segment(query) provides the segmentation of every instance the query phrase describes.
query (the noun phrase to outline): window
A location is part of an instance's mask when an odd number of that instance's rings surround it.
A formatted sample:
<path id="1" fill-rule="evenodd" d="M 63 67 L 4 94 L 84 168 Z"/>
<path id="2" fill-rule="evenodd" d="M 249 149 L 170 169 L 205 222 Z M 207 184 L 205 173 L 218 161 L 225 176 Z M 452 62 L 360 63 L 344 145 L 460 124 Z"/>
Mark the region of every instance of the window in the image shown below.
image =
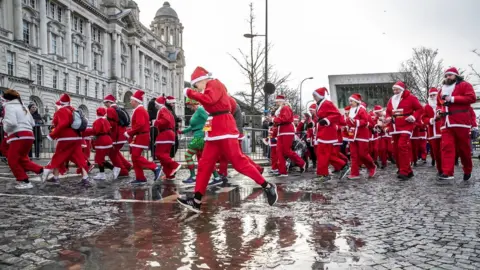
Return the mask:
<path id="1" fill-rule="evenodd" d="M 61 7 L 59 5 L 57 8 L 57 19 L 60 23 L 62 20 L 62 13 L 63 11 Z"/>
<path id="2" fill-rule="evenodd" d="M 58 53 L 57 52 L 57 37 L 56 35 L 52 33 L 51 36 L 51 52 L 54 54 Z"/>
<path id="3" fill-rule="evenodd" d="M 145 76 L 145 88 L 150 89 L 150 77 L 149 76 Z"/>
<path id="4" fill-rule="evenodd" d="M 57 89 L 58 83 L 58 71 L 56 70 L 54 70 L 53 75 L 53 82 L 52 86 L 53 85 L 52 87 L 55 89 Z"/>
<path id="5" fill-rule="evenodd" d="M 155 92 L 157 90 L 158 80 L 157 76 L 156 75 L 154 80 L 153 91 Z"/>
<path id="6" fill-rule="evenodd" d="M 95 83 L 95 98 L 97 98 L 98 100 L 99 96 L 98 98 L 99 90 L 99 83 Z"/>
<path id="7" fill-rule="evenodd" d="M 161 29 L 161 39 L 162 41 L 166 41 L 165 38 L 165 29 Z"/>
<path id="8" fill-rule="evenodd" d="M 169 40 L 169 44 L 173 44 L 174 37 L 174 33 L 172 28 L 170 31 Z"/>
<path id="9" fill-rule="evenodd" d="M 23 0 L 23 4 L 31 6 L 33 8 L 35 8 L 36 1 L 34 0 Z"/>
<path id="10" fill-rule="evenodd" d="M 102 98 L 105 97 L 106 87 L 106 85 L 102 85 Z"/>
<path id="11" fill-rule="evenodd" d="M 37 64 L 37 85 L 42 85 L 43 73 L 43 66 Z"/>
<path id="12" fill-rule="evenodd" d="M 13 76 L 15 75 L 15 54 L 12 52 L 7 52 L 7 71 L 8 75 Z"/>
<path id="13" fill-rule="evenodd" d="M 79 46 L 78 44 L 74 44 L 74 62 L 79 62 Z"/>
<path id="14" fill-rule="evenodd" d="M 78 17 L 74 17 L 73 20 L 73 27 L 75 31 L 78 31 L 78 24 L 79 20 Z"/>
<path id="15" fill-rule="evenodd" d="M 50 5 L 50 14 L 52 18 L 55 18 L 55 13 L 57 8 L 56 4 L 52 3 Z"/>
<path id="16" fill-rule="evenodd" d="M 79 94 L 80 92 L 80 90 L 81 78 L 77 76 L 76 79 L 76 94 Z"/>
<path id="17" fill-rule="evenodd" d="M 93 66 L 94 70 L 99 70 L 100 72 L 102 66 L 101 64 L 102 60 L 102 56 L 98 53 L 93 53 Z"/>
<path id="18" fill-rule="evenodd" d="M 83 33 L 83 20 L 80 19 L 79 22 L 79 29 L 80 33 L 84 34 Z"/>
<path id="19" fill-rule="evenodd" d="M 86 96 L 88 95 L 89 81 L 86 79 L 85 78 L 84 85 L 84 95 Z"/>
<path id="20" fill-rule="evenodd" d="M 66 91 L 67 91 L 68 81 L 68 73 L 64 73 L 63 86 L 63 90 Z"/>
<path id="21" fill-rule="evenodd" d="M 125 63 L 122 63 L 121 66 L 121 78 L 125 78 L 126 74 L 126 67 Z"/>
<path id="22" fill-rule="evenodd" d="M 26 44 L 30 44 L 30 23 L 26 21 L 23 21 L 23 40 Z"/>

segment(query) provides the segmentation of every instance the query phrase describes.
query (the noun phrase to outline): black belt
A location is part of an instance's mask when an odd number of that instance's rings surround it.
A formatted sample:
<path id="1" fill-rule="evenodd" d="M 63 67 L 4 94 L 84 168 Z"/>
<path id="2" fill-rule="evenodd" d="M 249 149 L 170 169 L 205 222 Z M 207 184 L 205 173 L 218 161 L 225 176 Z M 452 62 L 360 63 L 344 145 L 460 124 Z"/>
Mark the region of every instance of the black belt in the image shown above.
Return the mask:
<path id="1" fill-rule="evenodd" d="M 106 135 L 110 136 L 110 134 L 106 133 L 101 133 L 96 135 L 97 137 L 102 136 L 106 136 Z"/>
<path id="2" fill-rule="evenodd" d="M 395 114 L 391 116 L 393 117 L 395 117 L 393 118 L 398 117 L 411 116 L 413 114 L 397 114 L 395 115 Z"/>
<path id="3" fill-rule="evenodd" d="M 172 128 L 167 128 L 165 129 L 158 130 L 160 134 L 160 132 L 162 132 L 170 130 L 174 131 L 173 130 Z"/>
<path id="4" fill-rule="evenodd" d="M 228 111 L 221 111 L 210 113 L 210 116 L 216 116 L 225 114 L 229 114 L 231 112 L 227 110 Z"/>
<path id="5" fill-rule="evenodd" d="M 443 117 L 446 117 L 448 115 L 452 115 L 460 113 L 465 113 L 470 111 L 467 109 L 465 110 L 457 110 L 446 112 L 442 112 L 439 114 Z"/>

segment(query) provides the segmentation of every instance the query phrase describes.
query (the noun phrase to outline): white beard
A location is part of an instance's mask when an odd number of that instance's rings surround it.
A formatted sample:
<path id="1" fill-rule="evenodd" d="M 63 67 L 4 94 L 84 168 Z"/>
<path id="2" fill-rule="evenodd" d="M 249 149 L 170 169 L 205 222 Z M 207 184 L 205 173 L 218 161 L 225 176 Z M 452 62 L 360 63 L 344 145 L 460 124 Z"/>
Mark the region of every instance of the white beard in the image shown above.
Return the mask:
<path id="1" fill-rule="evenodd" d="M 430 97 L 428 100 L 428 103 L 434 110 L 435 111 L 437 104 L 437 98 L 431 99 Z"/>
<path id="2" fill-rule="evenodd" d="M 451 96 L 451 95 L 454 90 L 456 85 L 455 84 L 455 83 L 451 85 L 443 85 L 442 88 L 442 96 L 444 95 Z"/>
<path id="3" fill-rule="evenodd" d="M 282 110 L 283 105 L 281 106 L 276 110 L 275 115 L 275 116 L 279 116 L 280 114 L 281 108 Z"/>
<path id="4" fill-rule="evenodd" d="M 358 111 L 360 108 L 360 106 L 359 106 L 355 108 L 352 107 L 349 112 L 349 118 L 353 118 L 352 119 L 357 115 Z"/>
<path id="5" fill-rule="evenodd" d="M 397 94 L 392 97 L 392 106 L 395 111 L 398 107 L 399 103 L 400 103 L 403 92 L 403 90 L 401 93 Z"/>

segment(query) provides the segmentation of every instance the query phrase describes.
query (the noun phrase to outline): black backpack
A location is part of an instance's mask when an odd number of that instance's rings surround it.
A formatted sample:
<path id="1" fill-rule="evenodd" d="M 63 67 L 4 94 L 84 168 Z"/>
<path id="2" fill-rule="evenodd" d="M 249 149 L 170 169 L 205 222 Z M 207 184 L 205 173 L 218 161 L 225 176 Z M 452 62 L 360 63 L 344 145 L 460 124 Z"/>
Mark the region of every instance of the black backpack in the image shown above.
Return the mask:
<path id="1" fill-rule="evenodd" d="M 72 110 L 72 116 L 73 120 L 72 121 L 71 128 L 79 132 L 82 132 L 86 130 L 88 125 L 88 120 L 85 116 L 82 110 Z"/>
<path id="2" fill-rule="evenodd" d="M 115 108 L 115 109 L 117 113 L 119 120 L 119 125 L 123 127 L 127 127 L 130 126 L 130 116 L 124 108 L 116 107 Z"/>

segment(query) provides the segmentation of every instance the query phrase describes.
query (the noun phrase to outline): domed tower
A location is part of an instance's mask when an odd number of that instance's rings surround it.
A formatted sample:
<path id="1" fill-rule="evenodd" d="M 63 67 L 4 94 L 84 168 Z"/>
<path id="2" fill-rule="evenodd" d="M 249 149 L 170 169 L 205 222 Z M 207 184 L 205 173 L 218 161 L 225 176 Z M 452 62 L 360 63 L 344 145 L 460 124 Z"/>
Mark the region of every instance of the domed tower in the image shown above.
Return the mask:
<path id="1" fill-rule="evenodd" d="M 157 11 L 154 20 L 151 25 L 151 30 L 163 41 L 170 47 L 171 46 L 175 48 L 181 49 L 183 40 L 182 38 L 183 32 L 183 27 L 181 23 L 175 10 L 171 7 L 169 2 L 164 2 L 163 6 Z"/>

